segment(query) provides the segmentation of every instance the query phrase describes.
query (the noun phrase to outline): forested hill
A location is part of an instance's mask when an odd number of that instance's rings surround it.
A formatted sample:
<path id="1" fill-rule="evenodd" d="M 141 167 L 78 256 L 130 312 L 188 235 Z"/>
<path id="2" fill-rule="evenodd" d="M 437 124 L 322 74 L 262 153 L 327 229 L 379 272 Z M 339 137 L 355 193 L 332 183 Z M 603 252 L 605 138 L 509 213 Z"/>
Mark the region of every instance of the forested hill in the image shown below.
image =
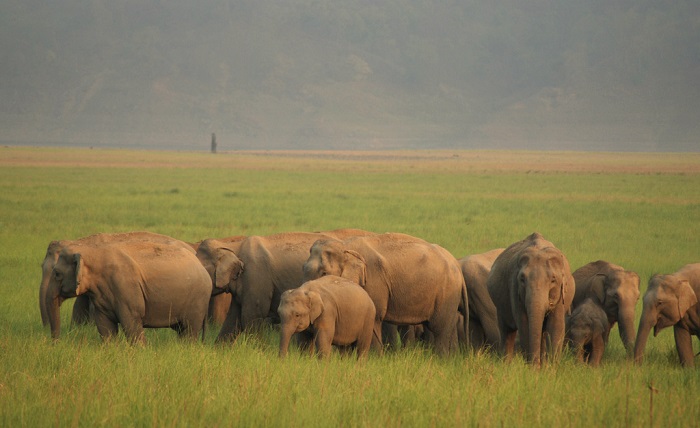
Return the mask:
<path id="1" fill-rule="evenodd" d="M 433 0 L 273 0 L 4 0 L 0 5 L 0 139 L 4 144 L 40 142 L 162 148 L 208 148 L 211 133 L 216 132 L 220 150 L 259 148 L 387 149 L 440 147 L 617 150 L 700 150 L 700 3 L 696 0 Z"/>

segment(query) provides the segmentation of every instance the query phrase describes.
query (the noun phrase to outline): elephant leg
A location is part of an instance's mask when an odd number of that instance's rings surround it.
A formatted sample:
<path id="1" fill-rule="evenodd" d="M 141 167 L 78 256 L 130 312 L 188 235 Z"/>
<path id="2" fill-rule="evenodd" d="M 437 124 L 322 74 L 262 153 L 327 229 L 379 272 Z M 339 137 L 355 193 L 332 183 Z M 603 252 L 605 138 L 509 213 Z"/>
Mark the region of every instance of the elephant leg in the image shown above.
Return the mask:
<path id="1" fill-rule="evenodd" d="M 417 326 L 409 326 L 403 325 L 405 326 L 399 326 L 399 330 L 402 347 L 406 347 L 414 344 L 417 342 L 418 338 L 416 331 Z"/>
<path id="2" fill-rule="evenodd" d="M 100 312 L 95 311 L 94 317 L 97 328 L 99 333 L 104 341 L 109 341 L 118 334 L 118 324 L 110 319 L 104 314 Z"/>
<path id="3" fill-rule="evenodd" d="M 313 355 L 313 348 L 314 350 L 313 341 L 314 337 L 310 332 L 306 331 L 301 331 L 303 332 L 295 333 L 292 337 L 292 341 L 297 345 L 298 349 L 302 352 L 308 352 Z"/>
<path id="4" fill-rule="evenodd" d="M 208 321 L 215 324 L 222 325 L 225 321 L 228 311 L 231 305 L 231 293 L 222 293 L 211 297 L 208 308 Z"/>
<path id="5" fill-rule="evenodd" d="M 674 327 L 674 336 L 677 350 L 681 365 L 685 367 L 694 367 L 694 356 L 692 346 L 692 336 L 688 330 L 676 324 Z"/>
<path id="6" fill-rule="evenodd" d="M 535 355 L 530 355 L 530 325 L 527 312 L 522 311 L 517 319 L 519 319 L 519 322 L 517 326 L 517 337 L 519 341 L 519 346 L 522 353 L 528 361 L 532 361 Z M 538 351 L 539 350 L 539 346 L 537 346 Z"/>
<path id="7" fill-rule="evenodd" d="M 589 364 L 594 367 L 598 367 L 602 359 L 604 353 L 605 345 L 604 339 L 602 335 L 597 335 L 592 339 L 591 346 L 591 351 L 589 359 Z"/>
<path id="8" fill-rule="evenodd" d="M 196 341 L 200 333 L 206 326 L 205 321 L 205 317 L 192 317 L 178 323 L 177 331 L 180 338 L 189 340 Z M 204 334 L 202 338 L 204 340 Z"/>
<path id="9" fill-rule="evenodd" d="M 475 318 L 471 318 L 469 324 L 469 342 L 472 349 L 477 350 L 481 348 L 486 345 L 484 330 L 479 320 Z M 460 342 L 464 343 L 466 339 L 460 338 Z"/>
<path id="10" fill-rule="evenodd" d="M 235 299 L 232 299 L 227 315 L 217 337 L 216 342 L 219 343 L 233 341 L 238 336 L 241 331 L 241 307 Z"/>
<path id="11" fill-rule="evenodd" d="M 436 351 L 439 355 L 446 356 L 452 351 L 457 349 L 457 324 L 458 310 L 451 311 L 446 308 L 438 308 L 435 315 L 428 321 L 427 326 L 430 331 L 434 334 L 434 338 L 433 345 Z"/>
<path id="12" fill-rule="evenodd" d="M 91 304 L 88 296 L 84 294 L 79 296 L 75 300 L 73 308 L 71 321 L 73 325 L 84 325 L 90 322 L 91 316 L 90 310 Z"/>
<path id="13" fill-rule="evenodd" d="M 540 348 L 539 352 L 540 354 L 540 362 L 545 361 L 549 356 L 553 355 L 553 351 L 551 337 L 547 329 L 543 329 L 541 337 Z"/>
<path id="14" fill-rule="evenodd" d="M 543 335 L 543 343 L 548 343 L 547 348 L 547 352 L 551 354 L 549 358 L 553 361 L 556 361 L 560 358 L 563 347 L 566 329 L 565 320 L 565 309 L 563 305 L 557 305 L 555 309 L 547 316 L 545 323 L 545 327 L 547 339 L 546 342 Z"/>
<path id="15" fill-rule="evenodd" d="M 320 329 L 316 334 L 315 341 L 319 354 L 320 358 L 329 358 L 331 353 L 332 348 L 332 344 L 334 332 L 332 328 L 327 329 Z"/>
<path id="16" fill-rule="evenodd" d="M 399 343 L 400 331 L 399 326 L 385 322 L 381 323 L 381 331 L 382 343 L 388 346 L 388 348 L 395 349 L 399 349 Z"/>
<path id="17" fill-rule="evenodd" d="M 269 314 L 270 308 L 271 300 L 264 298 L 256 300 L 247 299 L 241 306 L 241 329 L 256 331 L 260 329 L 265 323 L 265 317 Z"/>
<path id="18" fill-rule="evenodd" d="M 126 315 L 120 315 L 119 321 L 124 331 L 125 335 L 131 344 L 145 345 L 146 343 L 145 335 L 143 325 L 140 319 L 130 314 Z"/>
<path id="19" fill-rule="evenodd" d="M 373 338 L 374 325 L 372 322 L 368 322 L 364 327 L 356 343 L 356 347 L 358 359 L 363 359 L 367 357 L 370 348 L 372 344 Z"/>
<path id="20" fill-rule="evenodd" d="M 505 332 L 502 339 L 503 343 L 503 351 L 505 355 L 507 361 L 512 360 L 515 352 L 515 344 L 518 331 L 516 330 L 512 331 Z"/>
<path id="21" fill-rule="evenodd" d="M 383 323 L 379 320 L 375 319 L 373 322 L 373 329 L 371 341 L 371 348 L 373 349 L 381 355 L 383 354 L 384 350 L 382 339 L 382 325 Z"/>

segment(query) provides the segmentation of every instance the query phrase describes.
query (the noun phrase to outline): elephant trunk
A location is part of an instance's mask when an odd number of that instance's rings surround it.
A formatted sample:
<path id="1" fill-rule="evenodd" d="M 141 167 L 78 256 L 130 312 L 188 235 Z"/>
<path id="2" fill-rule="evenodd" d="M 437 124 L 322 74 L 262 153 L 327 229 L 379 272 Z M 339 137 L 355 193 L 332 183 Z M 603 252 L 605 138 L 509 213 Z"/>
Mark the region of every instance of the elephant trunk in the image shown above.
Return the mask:
<path id="1" fill-rule="evenodd" d="M 40 285 L 39 294 L 39 303 L 40 311 L 41 315 L 42 325 L 45 326 L 49 324 L 49 316 L 47 306 L 47 292 L 50 276 L 50 274 L 46 274 L 45 271 Z"/>
<path id="2" fill-rule="evenodd" d="M 544 322 L 545 310 L 542 306 L 539 301 L 529 303 L 527 316 L 528 320 L 528 347 L 527 351 L 529 360 L 534 366 L 539 367 L 541 363 L 542 337 L 543 326 Z"/>
<path id="3" fill-rule="evenodd" d="M 624 307 L 620 306 L 618 313 L 618 327 L 622 341 L 627 351 L 628 356 L 633 354 L 635 345 L 634 341 L 635 337 L 635 333 L 634 318 L 635 320 L 634 306 L 628 307 Z"/>
<path id="4" fill-rule="evenodd" d="M 635 343 L 634 348 L 634 360 L 636 364 L 641 364 L 643 360 L 643 356 L 647 340 L 652 329 L 656 323 L 656 314 L 652 311 L 645 307 L 642 313 L 642 316 L 640 320 Z"/>
<path id="5" fill-rule="evenodd" d="M 279 357 L 282 358 L 286 357 L 292 335 L 296 332 L 296 326 L 291 322 L 286 323 L 282 322 L 280 326 L 280 340 Z"/>
<path id="6" fill-rule="evenodd" d="M 60 287 L 55 284 L 52 286 L 47 287 L 45 294 L 45 306 L 48 320 L 50 325 L 52 338 L 58 339 L 60 335 L 60 306 L 65 299 L 65 298 L 60 295 Z"/>

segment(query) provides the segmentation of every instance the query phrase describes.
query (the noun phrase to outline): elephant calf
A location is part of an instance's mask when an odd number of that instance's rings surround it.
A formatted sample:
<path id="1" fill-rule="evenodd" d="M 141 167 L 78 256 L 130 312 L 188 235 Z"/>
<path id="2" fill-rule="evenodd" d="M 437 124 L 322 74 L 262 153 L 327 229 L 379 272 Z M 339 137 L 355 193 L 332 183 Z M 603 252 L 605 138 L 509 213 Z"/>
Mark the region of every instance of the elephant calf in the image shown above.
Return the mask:
<path id="1" fill-rule="evenodd" d="M 610 329 L 606 313 L 596 302 L 589 298 L 582 303 L 567 317 L 566 324 L 566 337 L 578 360 L 582 362 L 588 362 L 591 366 L 596 367 L 600 364 L 605 348 L 607 342 Z"/>
<path id="2" fill-rule="evenodd" d="M 375 305 L 365 290 L 358 284 L 343 278 L 330 275 L 304 283 L 300 288 L 285 291 L 282 295 L 278 310 L 281 320 L 279 357 L 286 357 L 291 336 L 297 333 L 306 333 L 311 335 L 321 357 L 327 358 L 330 354 L 333 345 L 342 346 L 355 345 L 358 358 L 366 357 L 374 337 L 379 338 L 381 333 L 381 323 L 377 321 Z"/>

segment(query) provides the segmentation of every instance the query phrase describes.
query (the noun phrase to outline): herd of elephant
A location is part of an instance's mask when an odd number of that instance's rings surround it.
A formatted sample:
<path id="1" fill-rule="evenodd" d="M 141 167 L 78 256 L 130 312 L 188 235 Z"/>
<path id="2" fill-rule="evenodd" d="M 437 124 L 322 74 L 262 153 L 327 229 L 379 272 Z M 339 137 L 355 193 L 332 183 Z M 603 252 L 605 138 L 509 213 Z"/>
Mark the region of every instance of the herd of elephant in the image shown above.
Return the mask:
<path id="1" fill-rule="evenodd" d="M 286 356 L 292 337 L 300 346 L 327 358 L 334 346 L 341 350 L 355 349 L 359 358 L 365 357 L 372 347 L 381 352 L 387 342 L 397 346 L 419 336 L 443 356 L 464 344 L 474 349 L 493 349 L 512 359 L 517 343 L 526 359 L 537 367 L 546 359 L 556 361 L 567 341 L 578 359 L 595 366 L 600 363 L 612 326 L 618 322 L 620 335 L 628 354 L 641 364 L 649 333 L 672 325 L 681 365 L 693 367 L 692 335 L 700 336 L 700 263 L 688 265 L 673 274 L 651 276 L 644 298 L 641 318 L 635 334 L 635 310 L 640 294 L 640 276 L 602 259 L 585 265 L 572 272 L 568 260 L 558 248 L 537 232 L 507 247 L 458 259 L 440 246 L 400 232 L 377 234 L 354 228 L 312 233 L 296 232 L 262 236 L 240 236 L 189 243 L 151 232 L 99 234 L 75 240 L 50 242 L 44 259 L 39 301 L 43 325 L 50 325 L 52 338 L 60 337 L 60 304 L 66 299 L 76 297 L 71 322 L 78 324 L 94 322 L 103 340 L 117 335 L 119 324 L 130 343 L 145 343 L 144 328 L 173 328 L 182 337 L 203 338 L 208 322 L 221 326 L 216 342 L 231 342 L 243 331 L 269 322 L 280 323 L 280 356 Z"/>

